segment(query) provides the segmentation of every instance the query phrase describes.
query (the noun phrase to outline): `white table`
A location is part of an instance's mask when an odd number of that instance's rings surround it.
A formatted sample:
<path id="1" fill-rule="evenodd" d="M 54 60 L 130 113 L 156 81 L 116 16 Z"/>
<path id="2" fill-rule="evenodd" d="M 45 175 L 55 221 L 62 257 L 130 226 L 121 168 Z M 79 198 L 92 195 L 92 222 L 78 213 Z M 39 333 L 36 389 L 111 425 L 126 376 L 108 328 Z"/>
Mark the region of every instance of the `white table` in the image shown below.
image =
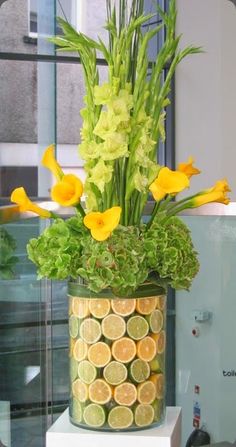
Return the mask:
<path id="1" fill-rule="evenodd" d="M 60 416 L 47 432 L 46 437 L 46 447 L 120 447 L 129 445 L 129 447 L 145 447 L 158 445 L 158 447 L 180 447 L 181 435 L 181 407 L 167 407 L 166 418 L 165 422 L 162 426 L 155 428 L 131 432 L 101 432 L 88 430 L 76 427 L 70 423 L 69 418 L 68 409 Z"/>

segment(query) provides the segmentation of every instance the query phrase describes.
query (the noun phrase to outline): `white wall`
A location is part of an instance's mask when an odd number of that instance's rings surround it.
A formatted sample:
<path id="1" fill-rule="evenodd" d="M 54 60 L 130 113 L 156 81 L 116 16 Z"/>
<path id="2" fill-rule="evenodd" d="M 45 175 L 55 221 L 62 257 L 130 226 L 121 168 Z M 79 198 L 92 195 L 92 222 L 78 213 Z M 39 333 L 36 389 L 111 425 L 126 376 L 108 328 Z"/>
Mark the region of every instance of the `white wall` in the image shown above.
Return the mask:
<path id="1" fill-rule="evenodd" d="M 195 247 L 199 253 L 200 263 L 200 271 L 192 286 L 190 293 L 178 291 L 176 303 L 176 365 L 177 369 L 176 380 L 176 403 L 183 407 L 183 424 L 182 445 L 184 446 L 189 435 L 193 429 L 193 412 L 194 400 L 201 403 L 201 422 L 205 422 L 214 443 L 226 440 L 233 442 L 236 437 L 234 405 L 235 407 L 236 381 L 229 377 L 223 377 L 222 370 L 235 368 L 235 346 L 230 347 L 230 340 L 235 340 L 235 326 L 230 319 L 235 315 L 235 219 L 210 218 L 194 217 L 186 219 L 191 229 Z M 204 54 L 190 56 L 179 66 L 176 76 L 176 153 L 177 163 L 186 160 L 190 154 L 195 157 L 197 166 L 202 170 L 202 174 L 192 179 L 192 192 L 212 185 L 218 179 L 227 177 L 232 188 L 231 199 L 236 202 L 236 7 L 227 0 L 177 0 L 178 12 L 177 33 L 183 33 L 182 47 L 191 44 L 204 47 Z M 196 340 L 190 333 L 195 324 L 193 318 L 193 309 L 208 309 L 214 314 L 211 323 L 200 323 L 200 336 Z M 194 394 L 194 387 L 197 383 L 202 388 L 199 396 Z"/>
<path id="2" fill-rule="evenodd" d="M 197 166 L 202 170 L 202 175 L 192 180 L 192 190 L 198 190 L 210 186 L 219 178 L 227 177 L 233 190 L 231 197 L 234 202 L 236 198 L 236 125 L 235 121 L 236 113 L 236 7 L 227 0 L 177 0 L 178 13 L 177 34 L 182 33 L 181 47 L 191 44 L 203 47 L 205 54 L 188 56 L 177 69 L 176 78 L 176 154 L 177 162 L 186 160 L 190 154 L 195 157 Z"/>

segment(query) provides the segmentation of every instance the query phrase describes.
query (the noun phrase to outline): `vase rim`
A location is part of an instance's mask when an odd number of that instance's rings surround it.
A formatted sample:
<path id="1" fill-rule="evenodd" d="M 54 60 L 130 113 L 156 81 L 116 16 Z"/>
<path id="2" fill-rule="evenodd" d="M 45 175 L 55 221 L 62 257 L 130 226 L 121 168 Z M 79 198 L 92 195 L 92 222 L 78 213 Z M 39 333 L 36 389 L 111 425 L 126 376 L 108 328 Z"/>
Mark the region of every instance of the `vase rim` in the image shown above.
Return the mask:
<path id="1" fill-rule="evenodd" d="M 139 286 L 136 290 L 132 295 L 119 295 L 113 293 L 112 289 L 105 289 L 97 293 L 90 290 L 86 284 L 82 284 L 78 282 L 68 281 L 68 295 L 75 296 L 87 298 L 103 298 L 105 299 L 110 298 L 114 299 L 115 298 L 125 298 L 129 299 L 136 298 L 142 298 L 149 297 L 153 296 L 166 295 L 166 289 L 162 286 L 149 282 L 147 282 Z"/>

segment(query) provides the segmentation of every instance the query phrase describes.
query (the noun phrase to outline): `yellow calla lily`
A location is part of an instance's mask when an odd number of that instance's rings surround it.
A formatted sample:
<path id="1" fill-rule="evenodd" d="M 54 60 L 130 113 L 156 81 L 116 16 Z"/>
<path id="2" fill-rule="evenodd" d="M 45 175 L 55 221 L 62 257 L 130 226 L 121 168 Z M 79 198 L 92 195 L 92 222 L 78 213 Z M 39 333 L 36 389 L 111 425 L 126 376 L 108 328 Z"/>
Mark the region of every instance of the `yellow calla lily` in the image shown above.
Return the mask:
<path id="1" fill-rule="evenodd" d="M 54 154 L 55 150 L 55 146 L 53 144 L 49 146 L 48 146 L 45 151 L 41 162 L 42 165 L 50 170 L 56 178 L 57 180 L 61 180 L 64 175 L 62 170 L 60 166 L 55 158 Z"/>
<path id="2" fill-rule="evenodd" d="M 158 176 L 150 186 L 149 188 L 152 193 L 155 200 L 161 200 L 168 194 L 176 194 L 189 187 L 189 181 L 188 177 L 184 173 L 177 171 L 171 171 L 168 167 L 164 167 L 160 169 Z"/>
<path id="3" fill-rule="evenodd" d="M 63 175 L 62 179 L 56 184 L 52 187 L 51 194 L 52 199 L 56 202 L 63 206 L 72 206 L 78 204 L 83 193 L 83 184 L 79 178 L 72 174 L 66 174 L 68 175 Z"/>
<path id="4" fill-rule="evenodd" d="M 216 192 L 212 192 L 204 194 L 198 196 L 193 199 L 191 205 L 188 207 L 191 208 L 199 207 L 205 204 L 213 202 L 222 203 L 226 205 L 228 205 L 230 201 L 230 199 L 223 193 L 219 191 L 214 191 Z"/>
<path id="5" fill-rule="evenodd" d="M 21 212 L 30 211 L 31 211 L 43 218 L 48 218 L 52 217 L 52 216 L 51 212 L 43 209 L 38 206 L 30 200 L 25 191 L 23 187 L 19 187 L 14 190 L 11 195 L 10 200 L 18 205 Z"/>
<path id="6" fill-rule="evenodd" d="M 88 214 L 84 217 L 84 224 L 91 232 L 93 238 L 98 241 L 104 241 L 110 236 L 112 231 L 116 228 L 119 223 L 121 212 L 121 207 L 117 206 L 109 209 L 102 213 L 100 212 L 92 212 Z"/>
<path id="7" fill-rule="evenodd" d="M 228 183 L 227 179 L 223 179 L 218 181 L 217 181 L 213 187 L 208 190 L 207 191 L 207 192 L 220 191 L 225 193 L 227 192 L 231 192 L 231 190 Z"/>
<path id="8" fill-rule="evenodd" d="M 185 163 L 179 163 L 178 167 L 178 171 L 179 171 L 185 174 L 189 178 L 190 178 L 194 175 L 197 175 L 201 173 L 201 171 L 193 166 L 194 161 L 193 157 L 190 156 L 187 162 Z"/>
<path id="9" fill-rule="evenodd" d="M 226 193 L 231 191 L 231 190 L 228 183 L 226 179 L 222 179 L 222 180 L 217 181 L 213 187 L 201 192 L 199 195 L 192 199 L 190 206 L 192 208 L 198 207 L 208 203 L 214 202 L 221 203 L 227 205 L 230 203 L 230 199 L 227 197 Z"/>

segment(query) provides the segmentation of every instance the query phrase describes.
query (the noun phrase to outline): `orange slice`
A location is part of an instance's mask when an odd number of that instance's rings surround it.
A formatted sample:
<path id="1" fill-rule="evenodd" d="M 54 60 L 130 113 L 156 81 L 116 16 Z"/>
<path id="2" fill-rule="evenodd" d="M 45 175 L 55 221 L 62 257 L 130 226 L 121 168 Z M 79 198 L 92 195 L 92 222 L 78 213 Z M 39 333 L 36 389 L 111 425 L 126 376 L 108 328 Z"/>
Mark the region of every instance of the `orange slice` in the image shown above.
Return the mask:
<path id="1" fill-rule="evenodd" d="M 84 318 L 88 316 L 89 314 L 89 302 L 88 300 L 84 298 L 72 297 L 71 306 L 72 313 L 78 318 Z"/>
<path id="2" fill-rule="evenodd" d="M 112 396 L 112 390 L 110 386 L 102 379 L 96 379 L 89 387 L 89 399 L 93 402 L 99 404 L 105 404 L 111 400 Z"/>
<path id="3" fill-rule="evenodd" d="M 165 309 L 166 303 L 166 295 L 160 295 L 158 296 L 157 297 L 157 308 L 162 311 Z"/>
<path id="4" fill-rule="evenodd" d="M 77 339 L 73 347 L 73 356 L 77 361 L 81 361 L 85 359 L 87 356 L 88 351 L 88 347 L 86 343 L 81 339 Z"/>
<path id="5" fill-rule="evenodd" d="M 162 354 L 165 351 L 166 339 L 165 331 L 163 330 L 157 334 L 152 334 L 151 336 L 154 341 L 155 341 L 156 345 L 156 350 L 158 354 Z"/>
<path id="6" fill-rule="evenodd" d="M 156 396 L 156 388 L 155 384 L 151 381 L 147 381 L 138 385 L 137 392 L 137 398 L 140 403 L 145 404 L 150 404 L 155 400 Z"/>
<path id="7" fill-rule="evenodd" d="M 142 339 L 137 342 L 137 355 L 140 359 L 145 361 L 147 362 L 151 362 L 154 358 L 156 354 L 156 344 L 154 340 L 149 336 L 146 337 Z"/>
<path id="8" fill-rule="evenodd" d="M 88 398 L 88 386 L 79 379 L 76 379 L 72 384 L 72 392 L 73 396 L 81 402 L 85 402 Z"/>
<path id="9" fill-rule="evenodd" d="M 116 360 L 121 362 L 122 363 L 128 363 L 133 360 L 136 354 L 136 347 L 135 342 L 131 339 L 127 337 L 124 337 L 117 340 L 112 344 L 112 354 L 115 359 Z"/>
<path id="10" fill-rule="evenodd" d="M 127 382 L 125 382 L 115 387 L 114 394 L 114 400 L 120 405 L 128 406 L 128 407 L 133 405 L 137 398 L 137 390 L 134 384 Z"/>
<path id="11" fill-rule="evenodd" d="M 165 389 L 165 379 L 164 374 L 160 373 L 159 374 L 155 374 L 150 376 L 149 381 L 150 381 L 154 384 L 156 391 L 156 396 L 158 399 L 162 399 L 164 395 Z"/>
<path id="12" fill-rule="evenodd" d="M 143 315 L 148 315 L 156 308 L 157 302 L 157 297 L 149 297 L 145 298 L 141 298 L 137 299 L 136 308 L 137 312 Z"/>
<path id="13" fill-rule="evenodd" d="M 110 301 L 107 299 L 102 299 L 90 299 L 89 302 L 89 309 L 91 314 L 96 318 L 101 319 L 107 316 L 110 310 Z"/>
<path id="14" fill-rule="evenodd" d="M 135 310 L 136 304 L 136 300 L 131 298 L 129 299 L 115 299 L 111 300 L 111 305 L 113 312 L 124 317 L 129 315 L 133 313 Z"/>
<path id="15" fill-rule="evenodd" d="M 95 366 L 98 367 L 102 367 L 106 365 L 110 362 L 111 358 L 111 353 L 110 348 L 106 343 L 102 342 L 98 342 L 90 346 L 88 350 L 88 358 L 91 363 Z"/>
<path id="16" fill-rule="evenodd" d="M 125 321 L 121 316 L 114 314 L 110 314 L 105 317 L 102 322 L 102 332 L 104 336 L 110 340 L 116 340 L 122 337 L 125 333 L 126 329 L 126 325 Z"/>

